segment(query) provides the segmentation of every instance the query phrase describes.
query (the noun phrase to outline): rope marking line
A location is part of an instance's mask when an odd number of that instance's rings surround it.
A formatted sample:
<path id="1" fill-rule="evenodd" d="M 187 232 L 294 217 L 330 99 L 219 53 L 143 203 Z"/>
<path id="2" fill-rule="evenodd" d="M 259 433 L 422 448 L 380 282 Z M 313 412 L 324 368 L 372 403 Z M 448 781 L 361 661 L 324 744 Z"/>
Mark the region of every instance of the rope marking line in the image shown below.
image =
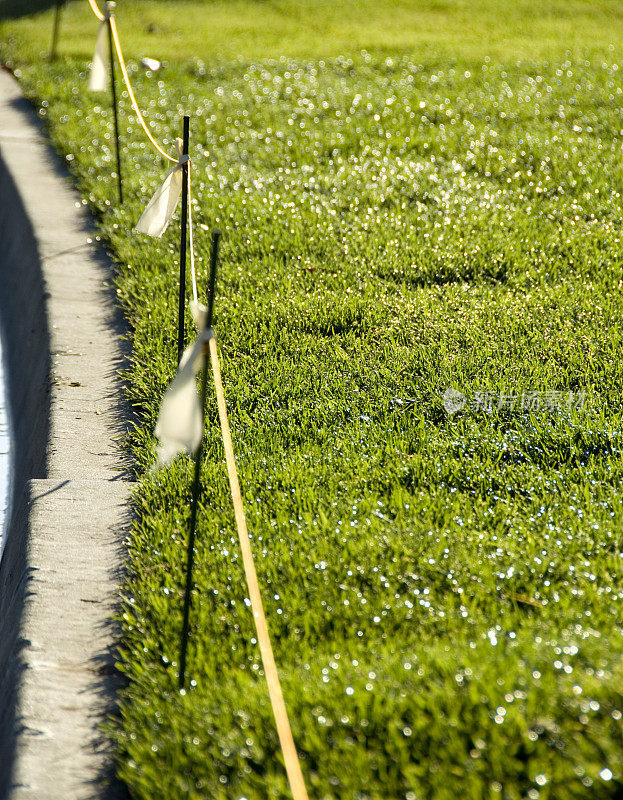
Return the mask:
<path id="1" fill-rule="evenodd" d="M 145 133 L 152 144 L 162 156 L 172 162 L 177 163 L 177 159 L 169 155 L 156 141 L 153 137 L 148 128 L 136 99 L 129 77 L 125 60 L 122 50 L 114 14 L 112 13 L 112 9 L 108 9 L 107 16 L 100 11 L 95 0 L 88 0 L 90 7 L 97 19 L 101 22 L 108 22 L 110 26 L 123 78 L 132 106 Z"/>
<path id="2" fill-rule="evenodd" d="M 100 11 L 95 0 L 88 0 L 90 6 L 93 13 L 100 22 L 104 22 L 106 18 L 104 14 Z"/>
<path id="3" fill-rule="evenodd" d="M 290 787 L 295 800 L 308 800 L 307 793 L 294 741 L 282 692 L 269 634 L 251 548 L 239 483 L 221 376 L 217 345 L 215 337 L 210 337 L 208 344 L 217 400 L 219 418 L 238 535 L 243 558 L 244 570 L 250 597 L 254 620 L 271 703 Z"/>
<path id="4" fill-rule="evenodd" d="M 160 154 L 170 161 L 174 162 L 178 161 L 174 157 L 170 156 L 155 140 L 149 131 L 135 97 L 130 81 L 117 29 L 115 17 L 111 14 L 110 22 L 113 38 L 123 77 L 132 105 L 137 115 L 139 121 L 152 145 L 157 149 Z"/>
<path id="5" fill-rule="evenodd" d="M 309 800 L 293 737 L 272 648 L 248 532 L 232 442 L 222 381 L 216 340 L 212 332 L 208 344 L 217 400 L 219 419 L 238 534 L 254 620 L 272 708 L 290 786 L 294 800 Z M 94 14 L 102 22 L 109 21 L 124 81 L 133 107 L 143 129 L 153 146 L 167 159 L 175 163 L 180 163 L 160 147 L 149 131 L 135 97 L 129 78 L 113 13 L 105 17 L 98 8 L 95 0 L 87 0 Z M 188 158 L 188 187 L 191 267 L 194 299 L 197 300 L 192 227 L 190 162 Z"/>

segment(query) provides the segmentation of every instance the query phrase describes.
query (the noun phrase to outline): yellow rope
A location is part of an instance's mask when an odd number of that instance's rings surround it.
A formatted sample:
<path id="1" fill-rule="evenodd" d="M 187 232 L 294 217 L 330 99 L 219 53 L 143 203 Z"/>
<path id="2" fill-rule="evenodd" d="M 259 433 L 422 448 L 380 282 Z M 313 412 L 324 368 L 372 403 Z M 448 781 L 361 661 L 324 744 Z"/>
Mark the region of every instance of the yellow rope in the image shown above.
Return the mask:
<path id="1" fill-rule="evenodd" d="M 243 562 L 251 603 L 252 610 L 272 707 L 290 786 L 294 800 L 308 800 L 307 793 L 292 734 L 271 644 L 249 538 L 238 478 L 222 382 L 217 348 L 215 338 L 211 337 L 209 341 L 209 349 L 216 393 L 223 442 L 228 474 Z"/>
<path id="2" fill-rule="evenodd" d="M 109 20 L 117 54 L 123 77 L 132 105 L 139 121 L 152 145 L 158 150 L 161 155 L 176 164 L 178 160 L 167 153 L 160 147 L 151 134 L 145 122 L 135 97 L 129 78 L 126 65 L 121 46 L 114 16 L 110 15 Z"/>
<path id="3" fill-rule="evenodd" d="M 94 14 L 102 23 L 106 18 L 99 9 L 95 0 L 88 0 L 91 8 Z"/>
<path id="4" fill-rule="evenodd" d="M 293 738 L 274 657 L 250 544 L 236 466 L 215 338 L 209 340 L 209 347 L 227 468 L 243 562 L 265 675 L 289 782 L 294 800 L 309 800 Z M 110 14 L 108 18 L 123 77 L 133 108 L 148 138 L 157 150 L 168 160 L 177 163 L 176 159 L 165 152 L 155 141 L 147 127 L 133 92 L 121 46 L 114 16 Z M 97 19 L 103 22 L 107 18 L 99 11 L 95 0 L 88 1 Z M 194 256 L 191 237 L 191 261 Z M 189 203 L 192 202 L 189 190 Z"/>
<path id="5" fill-rule="evenodd" d="M 108 14 L 105 16 L 99 9 L 95 0 L 88 0 L 91 9 L 96 17 L 102 22 L 108 21 L 111 31 L 123 77 L 131 102 L 139 122 L 148 138 L 161 155 L 170 161 L 177 163 L 177 159 L 171 156 L 162 149 L 155 140 L 149 130 L 146 124 L 137 102 L 130 82 L 125 60 L 123 54 L 114 16 L 111 12 L 112 4 L 108 7 Z"/>

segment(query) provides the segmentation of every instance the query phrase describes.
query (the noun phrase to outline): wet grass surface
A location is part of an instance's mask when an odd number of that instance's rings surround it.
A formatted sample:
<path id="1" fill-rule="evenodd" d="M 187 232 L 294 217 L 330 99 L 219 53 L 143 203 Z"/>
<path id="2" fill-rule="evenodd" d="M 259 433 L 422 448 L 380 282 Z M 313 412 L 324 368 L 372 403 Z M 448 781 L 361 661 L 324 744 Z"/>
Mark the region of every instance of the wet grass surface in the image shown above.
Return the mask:
<path id="1" fill-rule="evenodd" d="M 548 0 L 547 4 L 529 0 L 365 0 L 355 3 L 350 0 L 148 0 L 120 0 L 117 12 L 124 47 L 135 57 L 149 56 L 160 59 L 198 59 L 207 61 L 288 57 L 322 58 L 368 50 L 411 51 L 415 48 L 461 58 L 508 60 L 509 53 L 526 58 L 554 56 L 565 50 L 582 56 L 587 48 L 597 50 L 623 39 L 623 10 L 618 0 Z M 55 0 L 0 0 L 0 20 L 19 18 L 5 32 L 22 59 L 49 53 Z M 92 43 L 94 19 L 86 0 L 67 1 L 61 16 L 59 55 L 90 60 L 93 53 Z"/>
<path id="2" fill-rule="evenodd" d="M 456 56 L 423 49 L 320 58 L 172 62 L 160 75 L 132 74 L 158 139 L 173 142 L 183 110 L 192 110 L 195 219 L 224 233 L 217 313 L 224 377 L 247 514 L 284 690 L 311 798 L 442 800 L 449 798 L 617 798 L 623 791 L 621 595 L 622 368 L 620 364 L 623 255 L 621 236 L 621 53 L 608 46 L 612 28 L 602 22 L 599 48 L 589 35 L 584 53 L 564 51 L 541 59 Z M 189 670 L 194 686 L 184 697 L 175 688 L 191 466 L 185 458 L 153 476 L 154 426 L 160 398 L 175 369 L 177 228 L 158 243 L 130 232 L 166 167 L 146 145 L 124 98 L 124 159 L 128 202 L 116 208 L 108 100 L 87 95 L 84 57 L 41 69 L 12 44 L 3 47 L 72 169 L 118 264 L 118 295 L 132 327 L 134 352 L 129 391 L 139 422 L 130 442 L 140 480 L 125 592 L 122 668 L 130 680 L 116 729 L 120 773 L 136 798 L 286 798 L 288 794 L 246 597 L 214 405 L 209 403 Z M 207 282 L 209 236 L 197 228 L 201 283 Z M 462 410 L 448 414 L 441 396 L 452 387 L 467 397 Z"/>

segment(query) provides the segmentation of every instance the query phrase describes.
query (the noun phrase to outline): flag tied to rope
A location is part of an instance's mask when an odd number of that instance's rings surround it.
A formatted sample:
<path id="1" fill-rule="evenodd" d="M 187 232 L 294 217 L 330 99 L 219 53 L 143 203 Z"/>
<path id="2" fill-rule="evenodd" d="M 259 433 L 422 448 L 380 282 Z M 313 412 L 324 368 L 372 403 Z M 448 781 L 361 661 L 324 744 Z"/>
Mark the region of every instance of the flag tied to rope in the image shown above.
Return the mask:
<path id="1" fill-rule="evenodd" d="M 182 189 L 182 166 L 190 160 L 188 155 L 182 155 L 183 141 L 179 137 L 176 141 L 179 153 L 179 160 L 167 174 L 163 182 L 154 194 L 135 227 L 135 231 L 159 238 L 164 234 L 171 220 L 179 201 Z"/>
<path id="2" fill-rule="evenodd" d="M 100 24 L 97 36 L 95 51 L 90 71 L 88 87 L 88 91 L 93 92 L 106 92 L 108 84 L 107 55 L 107 31 L 109 23 L 107 18 Z"/>
<path id="3" fill-rule="evenodd" d="M 167 390 L 162 401 L 155 432 L 159 442 L 157 467 L 165 465 L 181 452 L 195 453 L 200 444 L 203 431 L 203 413 L 195 378 L 203 366 L 204 347 L 214 335 L 212 329 L 205 329 L 207 306 L 193 300 L 190 305 L 193 318 L 199 334 L 193 343 L 186 348 L 182 356 L 176 375 Z"/>

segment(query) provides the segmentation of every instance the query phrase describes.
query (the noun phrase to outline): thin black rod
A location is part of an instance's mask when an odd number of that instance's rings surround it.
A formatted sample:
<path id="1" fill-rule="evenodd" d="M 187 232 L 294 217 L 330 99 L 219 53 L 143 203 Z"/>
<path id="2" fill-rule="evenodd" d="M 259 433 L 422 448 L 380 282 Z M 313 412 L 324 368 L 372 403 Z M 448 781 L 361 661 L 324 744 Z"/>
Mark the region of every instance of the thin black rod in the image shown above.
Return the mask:
<path id="1" fill-rule="evenodd" d="M 61 10 L 65 0 L 56 0 L 51 48 L 49 58 L 50 62 L 56 61 L 58 36 L 60 26 Z"/>
<path id="2" fill-rule="evenodd" d="M 188 161 L 182 165 L 182 196 L 181 219 L 180 258 L 179 281 L 178 314 L 178 365 L 181 360 L 184 348 L 186 281 L 186 260 L 187 238 L 188 200 Z M 189 116 L 185 115 L 183 121 L 183 155 L 189 155 Z"/>
<path id="3" fill-rule="evenodd" d="M 109 16 L 107 23 L 108 29 L 111 86 L 115 136 L 117 169 L 119 204 L 123 205 L 122 175 L 121 166 L 121 158 L 119 138 L 119 128 L 116 87 L 115 64 L 113 45 L 113 40 L 112 27 Z"/>
<path id="4" fill-rule="evenodd" d="M 206 317 L 206 328 L 212 327 L 214 299 L 215 295 L 215 288 L 217 265 L 218 251 L 221 233 L 219 229 L 212 232 L 211 264 L 208 291 L 208 309 Z"/>
<path id="5" fill-rule="evenodd" d="M 200 491 L 200 477 L 203 448 L 201 441 L 195 455 L 194 478 L 192 492 L 192 499 L 190 525 L 190 531 L 187 548 L 187 557 L 183 614 L 183 621 L 180 644 L 180 655 L 179 688 L 183 689 L 185 685 L 186 664 L 189 629 L 189 619 L 193 581 L 194 551 L 197 513 Z M 201 380 L 201 401 L 202 415 L 206 400 L 209 353 L 205 352 Z M 207 351 L 207 343 L 204 347 Z"/>
<path id="6" fill-rule="evenodd" d="M 196 452 L 195 458 L 190 525 L 190 530 L 188 542 L 182 631 L 180 641 L 179 689 L 183 689 L 185 685 L 186 666 L 189 630 L 189 620 L 193 582 L 194 550 L 196 531 L 196 524 L 200 493 L 200 476 L 203 451 L 203 437 Z M 213 231 L 212 238 L 211 267 L 208 300 L 208 312 L 205 329 L 211 327 L 215 288 L 220 231 Z M 204 413 L 207 391 L 207 382 L 209 359 L 209 344 L 205 342 L 203 350 L 203 362 L 201 382 L 201 404 L 202 418 Z"/>

